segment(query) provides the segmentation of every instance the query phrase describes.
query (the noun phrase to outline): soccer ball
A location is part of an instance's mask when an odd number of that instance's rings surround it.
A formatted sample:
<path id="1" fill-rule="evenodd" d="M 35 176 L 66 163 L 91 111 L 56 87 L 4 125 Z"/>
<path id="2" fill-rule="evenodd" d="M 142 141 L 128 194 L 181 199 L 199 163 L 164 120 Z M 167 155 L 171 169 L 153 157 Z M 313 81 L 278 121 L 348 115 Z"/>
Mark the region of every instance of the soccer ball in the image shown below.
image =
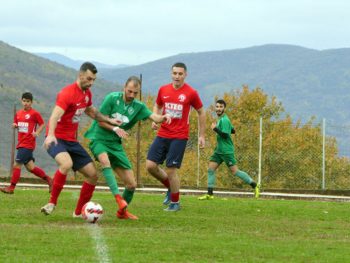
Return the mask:
<path id="1" fill-rule="evenodd" d="M 103 216 L 103 209 L 101 205 L 95 202 L 90 201 L 83 206 L 82 211 L 82 218 L 86 221 L 90 223 L 95 223 L 101 220 Z"/>

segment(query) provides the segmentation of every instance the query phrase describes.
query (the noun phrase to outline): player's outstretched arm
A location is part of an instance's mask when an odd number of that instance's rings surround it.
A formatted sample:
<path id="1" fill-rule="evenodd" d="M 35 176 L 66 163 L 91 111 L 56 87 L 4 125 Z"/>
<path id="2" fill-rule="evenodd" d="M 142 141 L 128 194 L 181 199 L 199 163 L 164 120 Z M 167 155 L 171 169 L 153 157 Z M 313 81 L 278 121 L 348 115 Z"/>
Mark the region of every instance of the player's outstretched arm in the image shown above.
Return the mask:
<path id="1" fill-rule="evenodd" d="M 200 148 L 204 148 L 205 146 L 205 138 L 206 120 L 206 115 L 205 111 L 202 106 L 202 108 L 201 108 L 197 110 L 199 121 L 199 136 L 198 141 Z"/>
<path id="2" fill-rule="evenodd" d="M 49 125 L 48 134 L 44 142 L 44 146 L 47 150 L 49 148 L 52 143 L 53 143 L 57 144 L 57 140 L 55 136 L 55 131 L 57 124 L 58 120 L 62 117 L 65 111 L 60 107 L 56 105 L 53 110 L 51 115 L 49 119 Z"/>
<path id="3" fill-rule="evenodd" d="M 150 119 L 156 123 L 160 123 L 165 122 L 168 124 L 172 123 L 171 122 L 171 118 L 170 114 L 166 114 L 162 115 L 154 113 L 152 113 L 149 118 Z"/>
<path id="4" fill-rule="evenodd" d="M 85 111 L 86 114 L 93 119 L 94 119 L 99 122 L 105 122 L 110 124 L 114 126 L 118 126 L 122 124 L 121 121 L 114 119 L 108 117 L 99 112 L 98 109 L 93 106 L 89 106 L 91 107 L 87 107 Z"/>

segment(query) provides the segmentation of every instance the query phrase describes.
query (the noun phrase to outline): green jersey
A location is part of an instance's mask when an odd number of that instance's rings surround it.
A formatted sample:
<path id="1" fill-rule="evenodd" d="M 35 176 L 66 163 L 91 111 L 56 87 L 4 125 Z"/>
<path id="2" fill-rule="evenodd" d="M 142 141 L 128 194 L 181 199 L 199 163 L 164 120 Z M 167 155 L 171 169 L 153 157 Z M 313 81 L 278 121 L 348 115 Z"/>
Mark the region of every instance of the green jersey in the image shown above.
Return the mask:
<path id="1" fill-rule="evenodd" d="M 233 141 L 231 137 L 231 130 L 234 128 L 226 114 L 224 113 L 219 119 L 216 126 L 222 133 L 228 134 L 228 138 L 222 138 L 218 133 L 217 136 L 217 145 L 215 149 L 215 152 L 221 154 L 233 154 L 234 152 L 234 146 Z"/>
<path id="2" fill-rule="evenodd" d="M 123 96 L 123 92 L 112 92 L 106 96 L 100 107 L 99 111 L 103 114 L 117 120 L 122 121 L 122 123 L 119 127 L 125 130 L 131 129 L 138 121 L 148 119 L 152 113 L 147 107 L 144 103 L 136 99 L 134 99 L 131 103 L 127 104 L 124 101 Z M 87 138 L 91 140 L 114 141 L 121 141 L 121 139 L 114 131 L 100 127 L 97 121 L 93 121 L 92 125 L 90 127 L 84 135 Z"/>

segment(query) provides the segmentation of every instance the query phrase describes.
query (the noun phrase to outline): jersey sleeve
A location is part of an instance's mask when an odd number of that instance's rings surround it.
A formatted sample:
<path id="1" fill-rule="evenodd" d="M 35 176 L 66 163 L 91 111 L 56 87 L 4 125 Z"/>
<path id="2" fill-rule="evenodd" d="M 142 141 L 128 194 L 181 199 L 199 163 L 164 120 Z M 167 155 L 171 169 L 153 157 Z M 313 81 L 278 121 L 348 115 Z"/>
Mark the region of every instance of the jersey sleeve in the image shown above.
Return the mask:
<path id="1" fill-rule="evenodd" d="M 99 109 L 100 112 L 105 115 L 110 116 L 111 110 L 111 105 L 113 104 L 111 104 L 113 96 L 113 94 L 111 93 L 107 95 L 104 99 Z"/>
<path id="2" fill-rule="evenodd" d="M 142 104 L 142 107 L 138 116 L 139 120 L 144 120 L 149 118 L 152 113 L 145 104 Z"/>
<path id="3" fill-rule="evenodd" d="M 57 95 L 56 101 L 56 105 L 60 107 L 65 111 L 66 111 L 70 104 L 71 103 L 69 94 L 67 94 L 66 90 L 61 90 Z"/>
<path id="4" fill-rule="evenodd" d="M 191 105 L 193 107 L 197 110 L 203 107 L 203 104 L 201 100 L 197 91 L 195 90 L 194 89 L 193 96 L 193 97 Z"/>
<path id="5" fill-rule="evenodd" d="M 40 127 L 42 124 L 44 124 L 44 121 L 40 113 L 36 111 L 36 120 Z"/>

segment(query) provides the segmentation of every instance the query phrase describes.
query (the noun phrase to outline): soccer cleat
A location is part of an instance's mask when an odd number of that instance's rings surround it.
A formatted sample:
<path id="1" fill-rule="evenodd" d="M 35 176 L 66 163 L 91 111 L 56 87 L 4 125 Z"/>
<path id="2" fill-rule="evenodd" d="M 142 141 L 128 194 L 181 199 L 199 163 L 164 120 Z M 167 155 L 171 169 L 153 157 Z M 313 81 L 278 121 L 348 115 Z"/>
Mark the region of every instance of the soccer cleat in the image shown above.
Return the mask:
<path id="1" fill-rule="evenodd" d="M 123 219 L 138 220 L 138 217 L 132 214 L 125 209 L 119 209 L 116 214 L 116 215 L 119 219 Z"/>
<path id="2" fill-rule="evenodd" d="M 212 195 L 206 194 L 200 197 L 198 197 L 198 200 L 213 200 L 214 198 L 214 196 Z"/>
<path id="3" fill-rule="evenodd" d="M 168 206 L 165 210 L 164 208 L 164 211 L 172 212 L 176 212 L 180 210 L 180 203 L 178 202 L 171 202 L 169 206 L 169 208 Z"/>
<path id="4" fill-rule="evenodd" d="M 14 189 L 10 187 L 6 187 L 4 188 L 0 188 L 0 191 L 6 194 L 14 194 Z"/>
<path id="5" fill-rule="evenodd" d="M 77 215 L 77 213 L 76 215 L 74 210 L 72 217 L 75 218 L 82 218 L 82 214 Z"/>
<path id="6" fill-rule="evenodd" d="M 49 188 L 49 193 L 53 192 L 52 191 L 52 184 L 53 186 L 52 180 L 48 175 L 47 177 L 47 181 Z"/>
<path id="7" fill-rule="evenodd" d="M 171 193 L 170 189 L 169 189 L 166 194 L 166 196 L 163 202 L 163 205 L 169 205 L 171 201 Z"/>
<path id="8" fill-rule="evenodd" d="M 121 210 L 122 210 L 127 208 L 128 204 L 118 193 L 115 197 L 120 211 Z"/>
<path id="9" fill-rule="evenodd" d="M 260 184 L 257 184 L 255 188 L 254 189 L 254 194 L 255 198 L 259 198 L 260 194 Z"/>
<path id="10" fill-rule="evenodd" d="M 47 204 L 41 208 L 41 212 L 45 214 L 45 215 L 49 215 L 53 212 L 55 208 L 55 204 L 51 203 L 49 203 Z"/>

